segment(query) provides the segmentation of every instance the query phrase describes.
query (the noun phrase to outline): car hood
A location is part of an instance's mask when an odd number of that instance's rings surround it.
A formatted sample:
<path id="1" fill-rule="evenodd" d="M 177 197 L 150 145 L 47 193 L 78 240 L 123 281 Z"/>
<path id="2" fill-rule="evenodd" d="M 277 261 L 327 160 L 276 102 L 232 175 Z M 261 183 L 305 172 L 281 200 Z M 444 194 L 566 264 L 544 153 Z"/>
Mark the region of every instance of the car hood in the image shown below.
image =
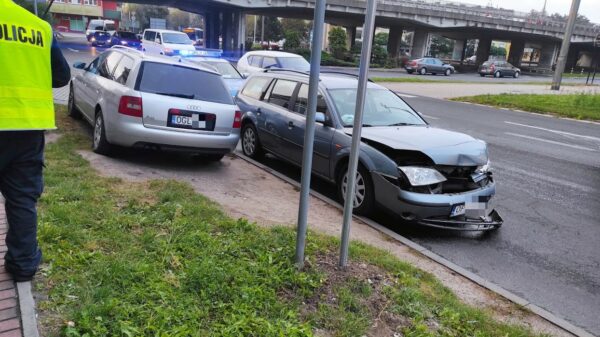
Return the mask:
<path id="1" fill-rule="evenodd" d="M 488 159 L 487 146 L 485 142 L 462 133 L 426 126 L 400 126 L 398 127 L 364 127 L 362 130 L 362 137 L 363 141 L 372 142 L 376 142 L 396 150 L 401 150 L 420 151 L 432 159 L 434 163 L 440 165 L 473 166 L 483 165 L 487 163 Z M 352 135 L 352 128 L 346 128 L 346 133 Z"/>

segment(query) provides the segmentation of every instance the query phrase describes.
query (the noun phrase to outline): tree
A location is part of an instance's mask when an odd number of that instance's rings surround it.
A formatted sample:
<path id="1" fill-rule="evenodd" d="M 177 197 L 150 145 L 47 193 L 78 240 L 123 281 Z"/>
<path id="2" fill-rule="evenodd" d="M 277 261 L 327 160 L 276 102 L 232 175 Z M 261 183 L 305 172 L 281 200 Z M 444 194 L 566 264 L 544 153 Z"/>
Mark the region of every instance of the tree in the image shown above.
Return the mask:
<path id="1" fill-rule="evenodd" d="M 376 34 L 375 33 L 374 44 L 380 46 L 388 48 L 387 47 L 388 42 L 389 38 L 389 34 L 387 33 L 381 32 Z"/>
<path id="2" fill-rule="evenodd" d="M 180 28 L 191 27 L 200 27 L 202 24 L 202 19 L 200 15 L 187 12 L 177 9 L 173 8 L 169 8 L 169 13 L 167 19 L 168 25 L 173 29 L 179 30 Z"/>
<path id="3" fill-rule="evenodd" d="M 284 35 L 288 33 L 293 31 L 298 33 L 301 41 L 308 39 L 310 31 L 310 27 L 309 23 L 305 20 L 300 19 L 282 18 L 281 23 L 284 33 Z"/>
<path id="4" fill-rule="evenodd" d="M 166 19 L 169 14 L 168 8 L 160 6 L 148 5 L 127 4 L 127 6 L 124 10 L 125 13 L 130 13 L 135 14 L 136 19 L 140 24 L 140 29 L 142 30 L 150 26 L 150 18 Z"/>
<path id="5" fill-rule="evenodd" d="M 289 31 L 285 31 L 285 39 L 284 48 L 287 50 L 291 50 L 300 48 L 301 41 L 300 34 L 300 33 L 296 31 L 291 30 Z"/>
<path id="6" fill-rule="evenodd" d="M 506 49 L 504 48 L 492 45 L 490 49 L 490 55 L 497 56 L 506 56 Z"/>
<path id="7" fill-rule="evenodd" d="M 344 59 L 345 53 L 347 52 L 347 48 L 346 43 L 347 37 L 346 33 L 344 29 L 340 27 L 333 27 L 328 34 L 329 43 L 329 47 L 334 57 L 338 59 Z"/>
<path id="8" fill-rule="evenodd" d="M 431 56 L 436 57 L 446 57 L 450 55 L 453 50 L 453 41 L 444 37 L 437 35 L 432 35 L 430 47 L 430 52 Z"/>
<path id="9" fill-rule="evenodd" d="M 265 17 L 265 28 L 264 37 L 266 41 L 280 41 L 283 37 L 283 29 L 281 23 L 277 17 Z"/>

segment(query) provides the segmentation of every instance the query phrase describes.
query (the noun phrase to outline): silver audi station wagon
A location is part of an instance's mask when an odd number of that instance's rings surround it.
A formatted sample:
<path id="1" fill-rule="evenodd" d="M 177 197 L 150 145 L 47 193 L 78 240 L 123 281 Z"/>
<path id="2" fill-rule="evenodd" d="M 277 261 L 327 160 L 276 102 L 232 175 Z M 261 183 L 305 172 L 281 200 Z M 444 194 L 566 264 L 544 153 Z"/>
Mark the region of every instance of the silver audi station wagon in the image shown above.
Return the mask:
<path id="1" fill-rule="evenodd" d="M 78 70 L 72 79 L 68 104 L 69 114 L 74 117 L 81 117 L 93 126 L 93 150 L 98 153 L 109 154 L 112 145 L 181 151 L 199 154 L 208 160 L 219 160 L 226 154 L 234 150 L 239 140 L 241 115 L 221 77 L 214 69 L 161 56 L 150 56 L 141 51 L 125 47 L 116 46 L 101 54 L 88 65 L 80 62 L 73 65 Z"/>
<path id="2" fill-rule="evenodd" d="M 465 134 L 432 127 L 414 110 L 395 93 L 374 83 L 369 83 L 367 90 L 354 203 L 354 213 L 370 214 L 378 204 L 408 221 L 430 226 L 461 230 L 492 230 L 502 226 L 502 219 L 489 203 L 495 193 L 495 184 L 490 167 L 486 143 Z M 243 113 L 242 124 L 242 148 L 245 155 L 256 159 L 267 152 L 296 165 L 301 165 L 304 137 L 309 75 L 298 71 L 271 70 L 252 75 L 237 96 L 237 103 Z M 317 125 L 314 144 L 313 173 L 336 185 L 340 201 L 344 197 L 347 184 L 347 168 L 353 127 L 358 79 L 354 75 L 321 73 L 317 109 Z"/>

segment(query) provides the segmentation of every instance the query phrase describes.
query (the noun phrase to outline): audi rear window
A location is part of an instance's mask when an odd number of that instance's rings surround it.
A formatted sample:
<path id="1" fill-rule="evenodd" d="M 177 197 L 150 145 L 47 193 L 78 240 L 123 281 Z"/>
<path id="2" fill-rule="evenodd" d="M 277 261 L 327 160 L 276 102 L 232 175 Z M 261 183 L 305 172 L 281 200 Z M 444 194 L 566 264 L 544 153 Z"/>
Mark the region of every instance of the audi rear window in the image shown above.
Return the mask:
<path id="1" fill-rule="evenodd" d="M 233 104 L 232 98 L 220 75 L 178 65 L 146 61 L 141 64 L 140 74 L 137 79 L 136 90 L 144 92 L 176 97 L 206 101 L 224 104 Z"/>

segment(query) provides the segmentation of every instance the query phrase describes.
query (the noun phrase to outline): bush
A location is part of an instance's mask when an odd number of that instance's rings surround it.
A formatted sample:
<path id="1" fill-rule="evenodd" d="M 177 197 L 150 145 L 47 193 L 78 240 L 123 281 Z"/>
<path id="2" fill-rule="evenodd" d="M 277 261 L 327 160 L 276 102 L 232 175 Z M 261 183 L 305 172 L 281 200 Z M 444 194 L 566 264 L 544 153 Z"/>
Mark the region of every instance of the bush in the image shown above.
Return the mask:
<path id="1" fill-rule="evenodd" d="M 285 38 L 284 49 L 289 50 L 298 49 L 300 48 L 301 38 L 300 33 L 295 31 L 286 31 L 285 34 Z"/>
<path id="2" fill-rule="evenodd" d="M 332 53 L 335 58 L 340 59 L 344 59 L 346 52 L 347 54 L 347 49 L 346 42 L 347 38 L 346 33 L 344 29 L 340 27 L 335 27 L 330 30 L 328 35 L 329 41 L 329 46 Z"/>

